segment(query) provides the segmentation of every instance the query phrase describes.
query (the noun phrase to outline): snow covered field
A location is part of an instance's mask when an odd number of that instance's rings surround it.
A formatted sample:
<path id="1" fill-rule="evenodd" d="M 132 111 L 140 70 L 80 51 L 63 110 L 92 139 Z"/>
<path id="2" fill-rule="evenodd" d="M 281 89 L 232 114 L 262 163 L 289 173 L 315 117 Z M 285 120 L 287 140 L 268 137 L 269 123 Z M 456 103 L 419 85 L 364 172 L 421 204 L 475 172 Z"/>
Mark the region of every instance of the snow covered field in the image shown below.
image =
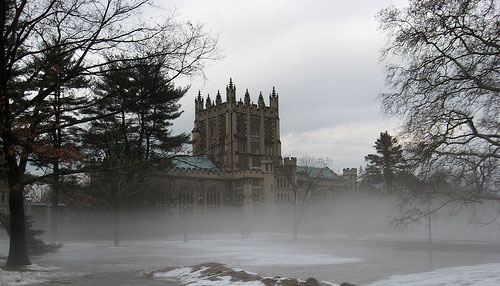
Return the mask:
<path id="1" fill-rule="evenodd" d="M 66 242 L 59 252 L 31 260 L 39 267 L 32 267 L 23 273 L 0 270 L 0 285 L 32 285 L 38 283 L 42 285 L 67 284 L 72 285 L 178 285 L 174 282 L 142 279 L 139 275 L 156 269 L 173 266 L 178 267 L 211 262 L 223 263 L 266 277 L 292 277 L 304 280 L 311 277 L 337 284 L 346 281 L 360 285 L 408 285 L 412 286 L 435 285 L 500 285 L 500 245 L 466 242 L 439 242 L 432 252 L 425 250 L 423 242 L 383 238 L 364 238 L 321 236 L 303 237 L 295 242 L 291 240 L 289 234 L 252 234 L 252 238 L 243 239 L 237 234 L 217 235 L 192 237 L 188 242 L 184 242 L 178 237 L 171 237 L 167 240 L 135 241 L 124 241 L 123 246 L 113 247 L 108 241 L 92 242 Z M 0 244 L 0 256 L 7 253 L 7 241 L 3 240 Z M 226 281 L 225 285 L 241 285 Z M 0 258 L 0 263 L 5 264 L 4 258 Z"/>
<path id="2" fill-rule="evenodd" d="M 482 264 L 473 266 L 455 267 L 439 269 L 432 271 L 420 273 L 403 275 L 398 275 L 369 284 L 369 286 L 390 286 L 395 285 L 427 286 L 436 285 L 470 286 L 474 285 L 481 286 L 496 286 L 500 285 L 500 276 L 499 272 L 500 268 L 500 263 L 494 264 Z"/>

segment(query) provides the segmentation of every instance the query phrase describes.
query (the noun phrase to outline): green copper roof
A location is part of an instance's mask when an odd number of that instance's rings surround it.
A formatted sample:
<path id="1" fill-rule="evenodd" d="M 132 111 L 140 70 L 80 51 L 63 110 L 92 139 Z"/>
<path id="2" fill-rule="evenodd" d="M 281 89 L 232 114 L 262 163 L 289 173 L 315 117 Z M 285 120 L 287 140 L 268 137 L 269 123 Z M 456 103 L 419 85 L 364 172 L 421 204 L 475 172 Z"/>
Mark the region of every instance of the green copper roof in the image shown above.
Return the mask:
<path id="1" fill-rule="evenodd" d="M 211 160 L 205 157 L 199 157 L 184 156 L 180 157 L 177 157 L 171 160 L 173 168 L 177 168 L 196 169 L 207 169 L 215 171 L 219 171 L 218 169 Z"/>
<path id="2" fill-rule="evenodd" d="M 306 173 L 310 175 L 308 176 L 315 177 L 319 177 L 327 179 L 334 179 L 338 178 L 337 174 L 335 174 L 332 170 L 327 167 L 321 168 L 317 167 L 301 166 L 297 166 L 296 171 L 298 173 Z"/>

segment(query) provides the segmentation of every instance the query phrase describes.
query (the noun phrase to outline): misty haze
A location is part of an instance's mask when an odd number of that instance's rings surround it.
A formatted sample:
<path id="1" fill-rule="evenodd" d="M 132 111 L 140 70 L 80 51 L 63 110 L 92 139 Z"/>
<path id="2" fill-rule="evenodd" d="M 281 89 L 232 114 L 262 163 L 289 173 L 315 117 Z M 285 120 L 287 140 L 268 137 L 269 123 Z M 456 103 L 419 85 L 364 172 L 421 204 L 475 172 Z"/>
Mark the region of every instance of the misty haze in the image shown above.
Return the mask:
<path id="1" fill-rule="evenodd" d="M 500 109 L 498 77 L 500 66 L 500 0 L 379 0 L 353 4 L 345 1 L 217 1 L 81 0 L 11 1 L 0 6 L 2 41 L 0 57 L 0 285 L 218 285 L 265 286 L 500 285 Z"/>
<path id="2" fill-rule="evenodd" d="M 257 213 L 245 218 L 241 210 L 226 208 L 212 212 L 208 215 L 203 211 L 197 214 L 179 215 L 159 209 L 123 213 L 120 225 L 120 247 L 113 246 L 113 219 L 105 213 L 81 211 L 60 226 L 58 238 L 54 241 L 64 241 L 64 246 L 56 252 L 31 260 L 42 272 L 27 272 L 25 278 L 35 282 L 48 281 L 41 285 L 69 284 L 74 285 L 183 285 L 175 277 L 159 278 L 155 281 L 137 277 L 141 274 L 170 266 L 183 267 L 210 262 L 218 262 L 259 274 L 264 277 L 293 277 L 305 280 L 310 277 L 339 284 L 343 281 L 364 285 L 393 276 L 387 281 L 379 282 L 372 285 L 401 285 L 402 281 L 411 285 L 429 277 L 429 272 L 444 268 L 448 269 L 444 281 L 445 285 L 459 284 L 474 279 L 493 283 L 480 285 L 495 285 L 499 278 L 484 276 L 485 267 L 496 269 L 499 257 L 498 230 L 468 224 L 472 210 L 466 210 L 463 215 L 443 217 L 433 221 L 433 245 L 429 248 L 427 225 L 414 226 L 404 231 L 387 228 L 387 220 L 394 202 L 379 196 L 361 194 L 354 197 L 338 197 L 331 203 L 314 205 L 314 212 L 320 214 L 303 222 L 297 241 L 293 241 L 293 210 L 282 207 L 279 214 L 270 216 Z M 44 222 L 37 222 L 36 227 L 49 229 L 47 218 Z M 7 238 L 3 234 L 2 251 L 7 250 Z M 463 277 L 465 271 L 459 266 L 469 266 L 467 277 Z M 431 281 L 446 274 L 437 273 Z M 44 240 L 51 241 L 50 236 L 44 236 Z M 424 272 L 413 276 L 406 274 Z"/>

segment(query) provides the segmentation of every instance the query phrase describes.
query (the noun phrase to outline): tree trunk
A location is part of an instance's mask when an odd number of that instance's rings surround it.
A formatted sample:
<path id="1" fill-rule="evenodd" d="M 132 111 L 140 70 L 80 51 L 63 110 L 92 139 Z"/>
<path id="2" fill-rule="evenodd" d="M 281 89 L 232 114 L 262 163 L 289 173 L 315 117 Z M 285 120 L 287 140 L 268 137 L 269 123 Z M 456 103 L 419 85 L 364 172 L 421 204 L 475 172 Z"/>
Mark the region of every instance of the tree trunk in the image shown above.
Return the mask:
<path id="1" fill-rule="evenodd" d="M 297 240 L 298 236 L 299 218 L 298 214 L 297 197 L 297 193 L 295 190 L 294 195 L 294 214 L 293 233 L 293 240 Z"/>
<path id="2" fill-rule="evenodd" d="M 51 235 L 54 240 L 58 235 L 59 209 L 59 174 L 58 176 L 59 168 L 58 159 L 55 159 L 54 162 L 53 169 L 53 173 L 55 174 L 53 178 L 52 190 L 51 203 Z"/>
<path id="3" fill-rule="evenodd" d="M 428 226 L 428 243 L 431 244 L 432 244 L 432 236 L 431 221 L 430 204 L 430 199 L 428 199 L 427 204 L 427 208 Z"/>
<path id="4" fill-rule="evenodd" d="M 51 234 L 54 239 L 58 236 L 59 208 L 59 187 L 60 183 L 59 168 L 59 160 L 61 159 L 56 156 L 53 162 L 53 174 L 54 174 L 52 187 L 51 208 Z M 61 122 L 61 88 L 60 84 L 59 73 L 57 79 L 57 84 L 54 101 L 55 129 L 53 133 L 53 142 L 56 149 L 60 149 L 62 142 L 62 131 L 60 127 Z"/>
<path id="5" fill-rule="evenodd" d="M 293 240 L 297 240 L 298 236 L 298 222 L 296 218 L 294 220 L 293 236 Z"/>
<path id="6" fill-rule="evenodd" d="M 13 268 L 31 264 L 27 253 L 26 242 L 26 237 L 24 205 L 24 189 L 20 184 L 19 175 L 12 175 L 13 172 L 8 171 L 9 185 L 9 199 L 10 221 L 10 242 L 8 260 L 7 258 L 6 267 Z"/>
<path id="7" fill-rule="evenodd" d="M 113 226 L 114 242 L 114 246 L 119 246 L 119 212 L 118 210 L 114 210 L 113 213 Z"/>
<path id="8" fill-rule="evenodd" d="M 10 239 L 9 254 L 7 259 L 6 266 L 10 268 L 27 265 L 31 264 L 27 253 L 25 232 L 26 234 L 25 223 L 24 200 L 24 188 L 21 184 L 23 169 L 18 166 L 16 155 L 11 153 L 10 147 L 14 146 L 13 142 L 15 142 L 13 134 L 7 131 L 11 122 L 3 113 L 2 123 L 5 127 L 5 130 L 2 135 L 4 159 L 7 164 L 7 176 L 9 191 L 10 232 Z"/>
<path id="9" fill-rule="evenodd" d="M 183 217 L 184 215 L 183 221 L 184 219 L 183 223 L 184 237 L 183 241 L 186 242 L 187 242 L 187 212 L 186 212 L 187 210 L 185 205 L 184 204 L 183 211 Z M 246 222 L 245 221 L 246 228 L 248 227 Z"/>
<path id="10" fill-rule="evenodd" d="M 56 239 L 58 237 L 59 213 L 59 209 L 57 204 L 55 204 L 55 206 L 53 201 L 51 206 L 50 213 L 51 211 L 50 223 L 50 230 L 52 239 Z"/>

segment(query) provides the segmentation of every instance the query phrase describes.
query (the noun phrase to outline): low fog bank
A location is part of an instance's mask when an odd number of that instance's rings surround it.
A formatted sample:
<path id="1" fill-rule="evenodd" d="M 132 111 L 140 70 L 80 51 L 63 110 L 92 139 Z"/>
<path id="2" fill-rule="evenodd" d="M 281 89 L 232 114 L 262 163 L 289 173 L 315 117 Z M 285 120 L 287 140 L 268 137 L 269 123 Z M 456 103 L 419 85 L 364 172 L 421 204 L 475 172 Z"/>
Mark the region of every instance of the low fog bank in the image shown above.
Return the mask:
<path id="1" fill-rule="evenodd" d="M 292 205 L 283 205 L 268 214 L 263 206 L 252 211 L 239 208 L 205 209 L 201 207 L 171 210 L 160 208 L 123 212 L 120 217 L 120 247 L 113 247 L 113 220 L 109 213 L 93 210 L 65 211 L 64 220 L 60 221 L 57 238 L 51 236 L 49 216 L 35 216 L 34 227 L 46 229 L 43 240 L 63 242 L 64 246 L 58 252 L 31 259 L 35 264 L 56 267 L 52 278 L 60 284 L 83 285 L 134 285 L 149 282 L 136 280 L 138 275 L 144 271 L 173 266 L 182 266 L 213 262 L 224 263 L 268 277 L 296 277 L 304 280 L 311 277 L 336 283 L 346 281 L 361 285 L 398 275 L 429 272 L 433 275 L 444 275 L 442 271 L 434 273 L 435 269 L 482 264 L 471 270 L 482 269 L 485 263 L 498 263 L 500 254 L 500 232 L 492 225 L 471 224 L 471 219 L 478 210 L 462 208 L 457 215 L 452 215 L 456 209 L 452 206 L 441 211 L 441 216 L 432 221 L 433 243 L 429 248 L 426 220 L 421 225 L 415 224 L 404 230 L 387 227 L 396 204 L 392 199 L 379 196 L 358 196 L 354 197 L 340 197 L 334 200 L 314 204 L 303 214 L 297 242 L 292 240 L 292 234 L 294 213 Z M 0 235 L 0 264 L 4 264 L 8 249 L 8 240 L 4 230 Z M 485 206 L 481 213 L 494 212 L 492 208 Z M 391 285 L 414 285 L 408 282 Z M 496 271 L 484 274 L 498 276 Z M 150 285 L 158 285 L 152 280 Z"/>
<path id="2" fill-rule="evenodd" d="M 143 209 L 120 213 L 119 229 L 120 240 L 153 240 L 188 239 L 196 239 L 208 235 L 226 233 L 248 238 L 254 233 L 290 233 L 291 239 L 294 221 L 294 206 L 289 204 L 266 210 L 265 206 L 254 206 L 253 211 L 242 207 L 202 208 L 181 208 L 170 210 L 161 208 Z M 390 228 L 387 223 L 396 215 L 394 210 L 395 202 L 390 198 L 368 195 L 339 198 L 333 201 L 315 203 L 300 214 L 299 231 L 299 239 L 320 235 L 354 239 L 375 238 L 387 238 L 424 240 L 428 238 L 427 219 L 411 224 L 406 229 Z M 110 213 L 94 210 L 65 210 L 56 237 L 51 235 L 49 215 L 39 216 L 33 215 L 34 227 L 47 230 L 43 239 L 53 241 L 76 241 L 113 240 L 113 221 Z M 479 209 L 463 208 L 455 215 L 456 207 L 441 210 L 440 214 L 431 221 L 433 240 L 466 240 L 500 242 L 500 233 L 497 222 L 485 225 L 472 222 L 475 214 Z M 484 206 L 482 212 L 487 217 L 484 213 L 497 211 Z"/>

